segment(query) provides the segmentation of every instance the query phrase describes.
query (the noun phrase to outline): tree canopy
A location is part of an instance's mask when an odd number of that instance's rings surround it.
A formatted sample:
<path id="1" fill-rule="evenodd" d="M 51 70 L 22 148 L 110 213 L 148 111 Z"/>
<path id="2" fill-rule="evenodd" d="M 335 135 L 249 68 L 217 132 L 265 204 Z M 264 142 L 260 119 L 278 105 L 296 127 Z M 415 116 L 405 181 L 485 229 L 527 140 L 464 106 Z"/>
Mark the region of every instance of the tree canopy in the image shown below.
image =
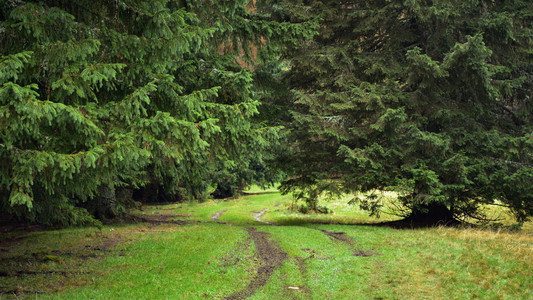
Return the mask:
<path id="1" fill-rule="evenodd" d="M 47 224 L 81 224 L 116 215 L 135 200 L 166 201 L 230 196 L 250 182 L 262 184 L 279 180 L 281 170 L 289 176 L 281 188 L 305 200 L 316 211 L 319 195 L 364 192 L 370 196 L 353 200 L 376 214 L 382 205 L 378 191 L 395 191 L 409 215 L 438 220 L 478 216 L 482 204 L 507 205 L 521 221 L 533 213 L 533 101 L 533 3 L 525 0 L 503 1 L 455 1 L 433 0 L 386 1 L 243 0 L 233 1 L 156 0 L 78 1 L 54 0 L 0 0 L 0 210 L 27 220 Z"/>
<path id="2" fill-rule="evenodd" d="M 284 83 L 292 89 L 291 97 L 284 104 L 287 110 L 291 110 L 291 118 L 287 125 L 291 132 L 292 152 L 281 160 L 291 178 L 284 185 L 285 191 L 296 191 L 315 208 L 318 196 L 325 192 L 370 192 L 370 197 L 354 199 L 367 209 L 377 213 L 382 203 L 378 191 L 395 191 L 411 216 L 425 216 L 435 220 L 477 216 L 480 205 L 488 203 L 509 206 L 521 221 L 533 212 L 532 100 L 533 79 L 533 4 L 529 1 L 414 1 L 279 1 L 273 15 L 296 22 L 315 20 L 319 23 L 319 33 L 314 39 L 304 44 L 292 58 L 290 70 L 284 75 Z"/>
<path id="3" fill-rule="evenodd" d="M 93 216 L 102 217 L 113 216 L 125 207 L 132 197 L 131 191 L 150 184 L 156 186 L 150 193 L 180 198 L 203 198 L 233 175 L 233 185 L 255 178 L 236 175 L 261 165 L 264 151 L 276 139 L 278 128 L 265 126 L 254 119 L 259 107 L 257 88 L 253 80 L 253 69 L 245 64 L 254 58 L 249 53 L 270 38 L 275 46 L 275 31 L 284 28 L 283 24 L 253 19 L 247 0 L 221 4 L 216 1 L 132 0 L 110 1 L 0 1 L 0 199 L 3 210 L 17 215 L 21 218 L 48 224 L 77 224 L 94 222 Z M 242 57 L 240 62 L 234 58 L 237 54 Z"/>

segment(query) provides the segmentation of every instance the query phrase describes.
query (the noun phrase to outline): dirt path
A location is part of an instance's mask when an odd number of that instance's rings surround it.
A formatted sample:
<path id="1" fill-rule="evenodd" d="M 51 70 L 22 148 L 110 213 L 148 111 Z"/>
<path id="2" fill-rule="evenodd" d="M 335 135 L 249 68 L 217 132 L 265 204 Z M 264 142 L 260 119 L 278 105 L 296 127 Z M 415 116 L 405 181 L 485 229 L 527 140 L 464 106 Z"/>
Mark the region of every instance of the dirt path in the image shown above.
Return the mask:
<path id="1" fill-rule="evenodd" d="M 333 232 L 321 229 L 314 229 L 320 231 L 332 239 L 336 241 L 341 242 L 353 249 L 355 245 L 354 239 L 348 236 L 347 236 L 345 232 Z M 266 224 L 274 226 L 278 226 L 279 225 L 263 220 L 262 217 L 270 208 L 266 208 L 258 212 L 256 212 L 253 217 L 257 221 Z M 355 249 L 352 256 L 360 256 L 367 257 L 375 255 L 375 254 L 368 251 L 363 250 Z M 218 214 L 226 211 L 221 211 L 211 217 L 214 221 L 213 217 Z M 299 262 L 299 266 L 302 266 L 301 262 Z M 281 204 L 277 204 L 278 207 Z M 302 269 L 299 270 L 302 271 Z"/>
<path id="2" fill-rule="evenodd" d="M 252 296 L 259 289 L 268 283 L 274 271 L 281 266 L 288 257 L 288 255 L 280 248 L 281 247 L 270 239 L 270 234 L 265 232 L 259 232 L 256 228 L 250 227 L 243 228 L 246 230 L 253 241 L 256 249 L 256 254 L 262 265 L 259 267 L 255 276 L 246 288 L 231 295 L 224 299 L 232 300 L 241 299 L 245 299 Z M 266 224 L 276 226 L 276 224 L 263 220 L 262 217 L 270 208 L 266 208 L 262 210 L 254 213 L 253 218 L 257 221 Z M 298 267 L 304 278 L 307 274 L 304 260 L 297 259 Z M 215 222 L 228 225 L 233 225 L 228 223 L 217 221 L 227 209 L 215 213 L 211 218 Z M 302 288 L 306 294 L 308 289 Z"/>
<path id="3" fill-rule="evenodd" d="M 264 220 L 263 221 L 262 216 L 270 209 L 266 208 L 261 211 L 254 214 L 254 219 L 258 221 L 259 222 L 264 223 L 270 225 L 276 225 L 272 223 Z"/>
<path id="4" fill-rule="evenodd" d="M 353 238 L 347 236 L 345 232 L 331 232 L 326 230 L 320 229 L 318 229 L 322 232 L 327 236 L 337 241 L 341 242 L 345 244 L 354 250 L 352 256 L 356 256 L 367 257 L 373 256 L 376 254 L 369 251 L 357 249 L 354 249 L 355 243 Z"/>
<path id="5" fill-rule="evenodd" d="M 128 215 L 124 217 L 124 220 L 135 222 L 148 223 L 152 225 L 157 226 L 164 224 L 168 224 L 185 225 L 195 221 L 187 220 L 176 220 L 177 217 L 181 217 L 181 215 L 171 214 L 155 214 L 153 215 L 145 215 L 141 216 L 133 215 Z"/>
<path id="6" fill-rule="evenodd" d="M 353 246 L 355 244 L 354 243 L 353 239 L 347 236 L 345 232 L 333 232 L 321 229 L 318 229 L 322 232 L 327 236 L 333 239 L 341 242 L 349 246 Z"/>
<path id="7" fill-rule="evenodd" d="M 219 219 L 223 214 L 224 213 L 228 210 L 226 209 L 227 210 L 222 210 L 217 212 L 210 217 L 214 222 L 222 224 L 227 224 L 227 223 L 219 221 Z"/>
<path id="8" fill-rule="evenodd" d="M 264 232 L 259 232 L 254 228 L 248 227 L 246 229 L 250 236 L 251 236 L 256 248 L 258 258 L 261 260 L 262 264 L 259 268 L 256 275 L 245 289 L 235 293 L 224 299 L 232 300 L 241 299 L 245 299 L 253 295 L 255 291 L 264 286 L 270 279 L 273 273 L 287 258 L 287 254 L 275 243 L 269 238 L 269 234 Z"/>
<path id="9" fill-rule="evenodd" d="M 311 257 L 306 258 L 298 257 L 297 256 L 293 258 L 295 259 L 300 273 L 304 282 L 307 282 L 308 273 L 306 264 L 306 260 L 310 258 Z M 305 294 L 309 296 L 311 291 L 306 287 L 304 286 L 305 287 L 300 287 L 300 288 Z"/>

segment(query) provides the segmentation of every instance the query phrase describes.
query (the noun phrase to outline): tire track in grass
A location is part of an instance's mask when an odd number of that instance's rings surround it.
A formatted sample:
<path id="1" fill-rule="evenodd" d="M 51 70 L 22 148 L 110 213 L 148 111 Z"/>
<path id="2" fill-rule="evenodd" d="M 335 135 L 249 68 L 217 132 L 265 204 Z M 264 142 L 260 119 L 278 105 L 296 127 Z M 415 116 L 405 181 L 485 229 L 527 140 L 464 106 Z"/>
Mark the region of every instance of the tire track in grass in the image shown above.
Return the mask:
<path id="1" fill-rule="evenodd" d="M 306 262 L 306 260 L 310 258 L 311 257 L 305 258 L 295 256 L 294 259 L 295 259 L 300 273 L 302 277 L 302 281 L 305 282 L 307 281 L 308 273 Z M 305 286 L 301 287 L 297 287 L 300 289 L 308 296 L 312 295 L 311 294 L 311 291 Z"/>
<path id="2" fill-rule="evenodd" d="M 229 224 L 225 222 L 219 221 L 219 218 L 228 210 L 226 209 L 227 210 L 222 210 L 217 212 L 210 217 L 213 221 L 220 224 L 224 224 L 229 225 Z"/>
<path id="3" fill-rule="evenodd" d="M 318 229 L 314 228 L 306 227 L 311 229 L 320 231 L 327 236 L 332 239 L 343 243 L 348 246 L 352 249 L 356 247 L 355 246 L 354 239 L 348 236 L 347 236 L 345 232 L 334 232 L 322 229 Z M 275 226 L 279 226 L 279 225 L 263 220 L 262 216 L 270 209 L 266 208 L 261 211 L 254 214 L 254 219 L 262 223 L 269 225 Z M 370 257 L 376 254 L 370 252 L 358 249 L 355 249 L 352 255 L 353 256 Z M 302 265 L 302 262 L 299 262 L 299 266 Z"/>
<path id="4" fill-rule="evenodd" d="M 229 300 L 244 299 L 253 296 L 256 291 L 268 283 L 275 270 L 281 266 L 288 257 L 288 255 L 280 248 L 281 247 L 270 239 L 270 234 L 265 232 L 259 232 L 256 228 L 250 227 L 246 227 L 245 229 L 254 242 L 257 256 L 262 264 L 258 269 L 257 273 L 247 287 L 225 298 Z M 258 212 L 254 212 L 253 218 L 257 221 L 272 226 L 277 226 L 279 225 L 263 220 L 262 217 L 270 208 L 266 208 Z M 299 270 L 304 280 L 307 275 L 307 270 L 304 259 L 298 257 L 294 257 L 296 261 Z M 217 212 L 210 217 L 215 222 L 227 225 L 233 225 L 228 223 L 217 221 L 227 210 L 223 210 Z M 309 295 L 310 291 L 305 287 L 288 287 L 290 288 L 298 289 Z"/>
<path id="5" fill-rule="evenodd" d="M 326 235 L 327 236 L 337 241 L 339 241 L 351 247 L 353 247 L 354 243 L 353 239 L 347 236 L 345 232 L 333 232 L 322 229 L 317 229 Z"/>
<path id="6" fill-rule="evenodd" d="M 266 285 L 270 279 L 273 273 L 287 258 L 287 254 L 274 242 L 269 237 L 270 234 L 264 232 L 260 232 L 255 228 L 251 227 L 247 227 L 246 230 L 253 240 L 256 250 L 258 258 L 261 260 L 262 264 L 259 268 L 255 276 L 246 288 L 231 295 L 224 299 L 230 300 L 245 299 L 251 296 L 260 288 Z"/>
<path id="7" fill-rule="evenodd" d="M 305 261 L 310 258 L 306 258 L 306 259 L 296 256 L 292 258 L 294 258 L 296 262 L 298 268 L 303 280 L 305 281 L 308 274 L 307 269 L 306 263 Z M 255 212 L 254 215 L 254 219 L 259 222 L 269 225 L 274 226 L 280 226 L 280 225 L 270 222 L 263 220 L 262 217 L 269 209 L 270 208 L 265 208 L 259 212 Z M 310 296 L 310 290 L 305 286 L 299 286 L 297 287 L 287 287 L 290 289 L 299 290 L 303 291 L 306 295 Z M 278 207 L 282 204 L 280 202 L 273 207 Z"/>
<path id="8" fill-rule="evenodd" d="M 273 273 L 287 258 L 287 254 L 274 242 L 269 238 L 270 233 L 260 232 L 255 228 L 251 227 L 246 227 L 245 229 L 253 241 L 256 249 L 257 256 L 262 264 L 258 269 L 255 276 L 246 288 L 227 297 L 228 300 L 245 299 L 251 296 L 260 288 L 267 284 Z M 222 210 L 217 212 L 210 217 L 216 223 L 228 225 L 233 225 L 229 223 L 219 221 L 219 218 L 228 210 Z M 262 220 L 261 216 L 269 210 L 266 208 L 254 215 L 254 219 L 260 222 L 272 225 L 272 224 Z"/>
<path id="9" fill-rule="evenodd" d="M 256 221 L 270 225 L 276 226 L 277 225 L 270 222 L 263 220 L 262 217 L 269 209 L 267 207 L 259 212 L 257 212 L 254 214 L 254 218 Z"/>
<path id="10" fill-rule="evenodd" d="M 322 229 L 316 229 L 322 232 L 327 236 L 335 240 L 343 243 L 355 251 L 352 254 L 352 256 L 368 257 L 373 256 L 376 254 L 364 250 L 358 249 L 354 249 L 356 247 L 355 246 L 354 239 L 348 236 L 347 236 L 345 232 L 333 232 Z"/>
<path id="11" fill-rule="evenodd" d="M 306 227 L 314 230 L 318 230 L 330 238 L 336 241 L 343 243 L 349 247 L 350 249 L 354 249 L 352 256 L 368 257 L 376 255 L 374 253 L 359 249 L 355 249 L 355 244 L 354 239 L 348 236 L 347 236 L 345 232 L 334 232 L 322 229 L 318 229 L 314 228 Z M 254 219 L 262 223 L 269 225 L 275 226 L 279 226 L 279 225 L 263 220 L 262 216 L 270 209 L 266 208 L 254 214 Z"/>

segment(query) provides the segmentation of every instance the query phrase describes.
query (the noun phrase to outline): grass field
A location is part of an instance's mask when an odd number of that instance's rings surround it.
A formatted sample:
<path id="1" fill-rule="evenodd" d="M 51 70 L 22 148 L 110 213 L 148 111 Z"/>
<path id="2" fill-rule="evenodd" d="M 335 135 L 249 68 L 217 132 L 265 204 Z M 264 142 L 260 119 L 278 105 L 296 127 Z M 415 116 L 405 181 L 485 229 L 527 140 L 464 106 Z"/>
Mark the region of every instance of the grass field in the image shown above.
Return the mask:
<path id="1" fill-rule="evenodd" d="M 0 234 L 0 298 L 59 299 L 370 299 L 533 299 L 533 237 L 530 222 L 522 230 L 514 232 L 499 230 L 458 228 L 393 229 L 375 223 L 396 220 L 391 215 L 379 220 L 369 217 L 363 212 L 340 201 L 326 204 L 335 212 L 328 215 L 300 215 L 287 210 L 292 200 L 274 191 L 256 191 L 252 194 L 233 200 L 146 206 L 142 210 L 133 212 L 136 222 L 107 225 L 102 228 L 76 228 L 51 231 L 13 232 Z"/>

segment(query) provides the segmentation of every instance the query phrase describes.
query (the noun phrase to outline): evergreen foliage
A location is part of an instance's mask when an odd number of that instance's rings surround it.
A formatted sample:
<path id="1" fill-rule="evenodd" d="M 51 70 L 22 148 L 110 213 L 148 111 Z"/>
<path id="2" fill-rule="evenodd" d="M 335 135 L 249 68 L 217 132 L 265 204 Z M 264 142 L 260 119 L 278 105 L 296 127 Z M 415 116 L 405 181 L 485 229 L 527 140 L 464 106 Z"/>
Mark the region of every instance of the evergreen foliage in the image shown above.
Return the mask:
<path id="1" fill-rule="evenodd" d="M 252 69 L 239 65 L 235 58 L 236 53 L 248 53 L 241 46 L 227 50 L 223 43 L 248 46 L 262 43 L 256 38 L 273 28 L 284 26 L 271 21 L 250 21 L 247 0 L 234 2 L 158 0 L 79 1 L 47 0 L 36 1 L 2 0 L 0 4 L 0 200 L 2 210 L 33 222 L 58 225 L 94 223 L 94 217 L 111 217 L 120 213 L 131 200 L 131 190 L 149 184 L 172 198 L 206 198 L 223 176 L 250 169 L 250 164 L 262 163 L 263 152 L 277 137 L 279 128 L 267 127 L 254 120 L 259 104 Z M 244 184 L 252 178 L 244 178 L 238 182 Z"/>
<path id="2" fill-rule="evenodd" d="M 314 21 L 320 23 L 317 37 L 302 44 L 292 59 L 290 68 L 283 80 L 293 91 L 283 106 L 292 113 L 289 124 L 292 152 L 279 159 L 291 178 L 283 184 L 285 191 L 295 191 L 315 209 L 318 197 L 324 193 L 396 191 L 411 217 L 422 216 L 435 220 L 447 220 L 469 216 L 480 217 L 477 210 L 483 203 L 499 204 L 510 207 L 520 221 L 533 214 L 533 138 L 532 134 L 533 46 L 533 3 L 529 1 L 446 1 L 442 0 L 378 1 L 280 1 L 272 5 L 269 13 L 272 18 L 296 23 Z M 375 214 L 379 211 L 381 200 L 377 195 L 355 200 Z"/>
<path id="3" fill-rule="evenodd" d="M 370 193 L 369 197 L 354 200 L 373 213 L 379 213 L 381 202 L 375 191 L 395 191 L 410 215 L 438 219 L 479 217 L 478 208 L 485 203 L 509 206 L 520 221 L 533 213 L 533 122 L 531 93 L 533 86 L 533 4 L 525 0 L 503 1 L 455 1 L 433 0 L 383 1 L 308 1 L 120 0 L 114 1 L 0 0 L 0 210 L 33 222 L 58 225 L 96 223 L 95 218 L 114 217 L 138 198 L 148 201 L 199 199 L 232 196 L 249 183 L 267 184 L 280 179 L 280 173 L 268 163 L 277 157 L 277 163 L 290 177 L 282 187 L 308 202 L 311 209 L 319 210 L 318 200 L 322 195 L 356 191 Z"/>

